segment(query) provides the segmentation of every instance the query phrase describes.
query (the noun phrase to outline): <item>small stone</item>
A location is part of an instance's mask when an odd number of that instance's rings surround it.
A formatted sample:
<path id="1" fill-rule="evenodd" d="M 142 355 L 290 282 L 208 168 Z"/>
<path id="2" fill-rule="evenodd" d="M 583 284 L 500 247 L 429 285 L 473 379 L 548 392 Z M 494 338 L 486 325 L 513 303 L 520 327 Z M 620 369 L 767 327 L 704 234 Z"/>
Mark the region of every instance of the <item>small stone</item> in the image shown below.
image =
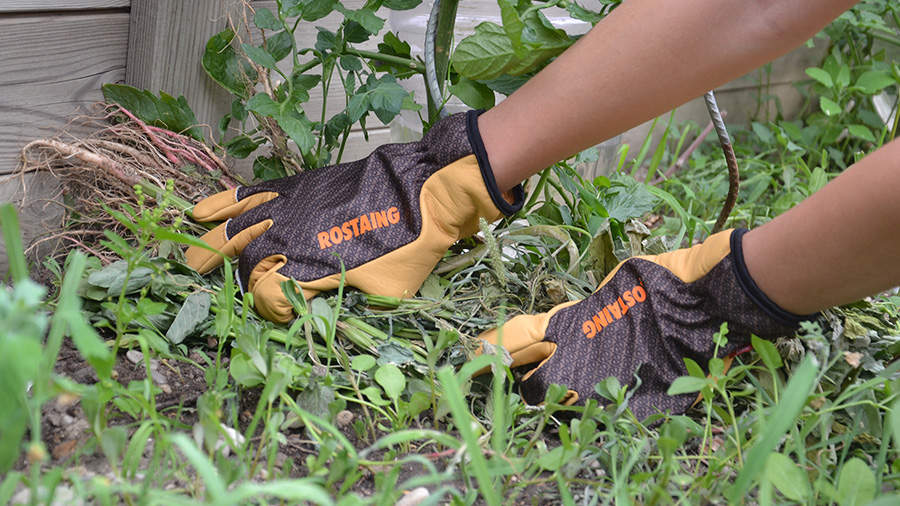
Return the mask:
<path id="1" fill-rule="evenodd" d="M 394 506 L 415 506 L 421 503 L 430 496 L 430 492 L 424 487 L 419 487 L 406 493 Z"/>
<path id="2" fill-rule="evenodd" d="M 78 441 L 73 439 L 74 440 L 65 441 L 55 446 L 52 450 L 51 454 L 54 460 L 62 460 L 68 458 L 74 451 L 77 446 Z"/>
<path id="3" fill-rule="evenodd" d="M 138 350 L 133 349 L 126 352 L 126 358 L 134 364 L 139 364 L 143 360 L 143 356 L 142 352 Z"/>
<path id="4" fill-rule="evenodd" d="M 161 383 L 163 384 L 158 385 L 162 392 L 166 394 L 171 394 L 172 390 L 170 386 L 166 383 Z"/>
<path id="5" fill-rule="evenodd" d="M 348 426 L 354 419 L 354 414 L 347 410 L 343 410 L 338 412 L 336 416 L 336 424 L 339 428 L 343 428 Z"/>

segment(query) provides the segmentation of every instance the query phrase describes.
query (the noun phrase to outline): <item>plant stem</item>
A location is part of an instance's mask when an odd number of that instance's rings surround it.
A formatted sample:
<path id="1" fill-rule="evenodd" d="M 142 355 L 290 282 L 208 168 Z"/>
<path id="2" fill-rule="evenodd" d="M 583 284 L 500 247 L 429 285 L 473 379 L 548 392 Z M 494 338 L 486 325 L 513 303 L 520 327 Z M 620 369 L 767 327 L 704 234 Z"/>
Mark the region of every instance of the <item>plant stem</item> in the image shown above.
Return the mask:
<path id="1" fill-rule="evenodd" d="M 346 54 L 352 55 L 368 59 L 382 61 L 386 63 L 391 63 L 406 66 L 414 70 L 419 73 L 424 73 L 425 69 L 422 63 L 412 59 L 370 51 L 360 50 L 354 48 L 346 47 L 343 52 Z"/>

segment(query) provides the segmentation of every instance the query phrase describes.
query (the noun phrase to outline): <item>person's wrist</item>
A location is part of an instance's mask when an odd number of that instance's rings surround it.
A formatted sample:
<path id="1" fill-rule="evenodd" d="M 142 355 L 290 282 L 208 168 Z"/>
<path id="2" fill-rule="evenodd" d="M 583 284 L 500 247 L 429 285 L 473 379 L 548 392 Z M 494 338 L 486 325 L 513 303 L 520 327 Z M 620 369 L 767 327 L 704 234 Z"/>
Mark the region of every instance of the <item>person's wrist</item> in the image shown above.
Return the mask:
<path id="1" fill-rule="evenodd" d="M 508 216 L 514 214 L 519 211 L 524 203 L 524 189 L 521 184 L 501 185 L 496 178 L 496 174 L 484 142 L 480 128 L 480 117 L 484 111 L 478 110 L 472 110 L 467 112 L 467 127 L 469 142 L 478 162 L 485 185 L 492 200 L 499 210 Z"/>

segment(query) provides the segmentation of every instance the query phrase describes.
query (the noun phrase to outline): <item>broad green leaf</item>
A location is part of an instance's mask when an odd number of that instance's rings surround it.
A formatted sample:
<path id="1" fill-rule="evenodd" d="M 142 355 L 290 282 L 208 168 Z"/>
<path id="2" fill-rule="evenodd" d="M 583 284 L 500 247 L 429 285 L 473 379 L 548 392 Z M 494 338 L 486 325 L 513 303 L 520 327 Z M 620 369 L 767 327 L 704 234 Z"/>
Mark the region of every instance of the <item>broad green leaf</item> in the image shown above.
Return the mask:
<path id="1" fill-rule="evenodd" d="M 870 142 L 877 142 L 873 134 L 869 128 L 864 125 L 860 124 L 852 124 L 847 127 L 850 134 L 854 136 Z"/>
<path id="2" fill-rule="evenodd" d="M 388 8 L 394 10 L 408 10 L 414 8 L 420 4 L 423 0 L 384 0 L 383 5 Z"/>
<path id="3" fill-rule="evenodd" d="M 231 93 L 244 99 L 249 98 L 249 83 L 255 81 L 257 76 L 254 70 L 248 66 L 243 64 L 232 46 L 235 35 L 230 29 L 220 32 L 208 40 L 202 60 L 202 66 L 209 76 Z"/>
<path id="4" fill-rule="evenodd" d="M 846 64 L 842 64 L 839 71 L 834 81 L 834 82 L 837 87 L 842 89 L 848 87 L 850 80 L 850 67 Z"/>
<path id="5" fill-rule="evenodd" d="M 280 103 L 274 101 L 270 96 L 265 93 L 258 93 L 249 100 L 246 105 L 247 110 L 252 111 L 264 116 L 273 117 L 278 117 L 282 112 Z"/>
<path id="6" fill-rule="evenodd" d="M 368 94 L 356 94 L 351 97 L 347 107 L 347 114 L 352 123 L 358 122 L 368 111 L 369 105 Z"/>
<path id="7" fill-rule="evenodd" d="M 835 116 L 841 114 L 841 107 L 837 103 L 830 99 L 826 97 L 822 96 L 820 99 L 820 107 L 823 112 L 828 116 Z"/>
<path id="8" fill-rule="evenodd" d="M 266 49 L 269 53 L 276 61 L 280 61 L 289 55 L 293 49 L 293 40 L 290 32 L 286 30 L 283 30 L 271 36 L 266 41 Z"/>
<path id="9" fill-rule="evenodd" d="M 270 180 L 286 176 L 285 168 L 282 159 L 276 156 L 265 157 L 263 156 L 259 156 L 254 160 L 253 167 L 253 173 L 255 178 L 263 180 Z"/>
<path id="10" fill-rule="evenodd" d="M 760 139 L 764 144 L 770 145 L 775 143 L 775 139 L 768 127 L 764 125 L 757 122 L 752 122 L 751 127 L 754 132 Z"/>
<path id="11" fill-rule="evenodd" d="M 452 60 L 453 68 L 463 76 L 475 80 L 493 79 L 505 74 L 520 75 L 534 70 L 549 59 L 563 52 L 572 42 L 566 37 L 545 37 L 528 50 L 526 55 L 521 58 L 517 57 L 512 43 L 503 28 L 493 23 L 485 22 L 477 26 L 474 33 L 460 42 L 455 51 Z M 528 28 L 534 28 L 534 23 L 528 23 Z"/>
<path id="12" fill-rule="evenodd" d="M 376 360 L 373 356 L 366 354 L 361 354 L 353 357 L 350 364 L 352 369 L 359 371 L 365 371 L 370 369 L 376 365 Z"/>
<path id="13" fill-rule="evenodd" d="M 699 378 L 692 376 L 683 376 L 675 379 L 668 389 L 667 394 L 671 396 L 688 393 L 698 392 L 708 385 L 708 380 L 704 378 Z"/>
<path id="14" fill-rule="evenodd" d="M 775 371 L 783 365 L 782 359 L 775 346 L 772 342 L 752 335 L 751 338 L 752 347 L 757 353 L 769 371 Z"/>
<path id="15" fill-rule="evenodd" d="M 100 439 L 100 445 L 103 452 L 109 462 L 118 462 L 120 458 L 124 453 L 128 439 L 128 432 L 121 426 L 106 427 L 101 434 Z"/>
<path id="16" fill-rule="evenodd" d="M 202 291 L 193 293 L 187 298 L 177 314 L 173 322 L 166 333 L 166 338 L 171 342 L 175 344 L 180 344 L 183 340 L 197 329 L 197 326 L 204 322 L 208 318 L 211 302 L 211 298 L 208 292 Z"/>
<path id="17" fill-rule="evenodd" d="M 822 167 L 816 167 L 813 171 L 811 175 L 808 187 L 810 194 L 814 193 L 824 187 L 828 181 L 828 177 L 825 171 Z"/>
<path id="18" fill-rule="evenodd" d="M 265 377 L 252 363 L 249 357 L 236 348 L 232 350 L 231 359 L 229 365 L 229 371 L 231 375 L 238 384 L 245 387 L 252 387 L 260 385 L 265 381 Z"/>
<path id="19" fill-rule="evenodd" d="M 809 476 L 800 469 L 791 459 L 784 455 L 779 453 L 771 453 L 766 461 L 765 474 L 768 480 L 787 498 L 801 503 L 806 501 L 810 493 L 809 484 Z"/>
<path id="20" fill-rule="evenodd" d="M 310 381 L 310 383 L 296 398 L 297 404 L 307 411 L 315 415 L 326 419 L 330 417 L 329 405 L 335 400 L 335 393 L 333 389 L 322 384 L 318 381 Z"/>
<path id="21" fill-rule="evenodd" d="M 242 159 L 246 158 L 251 154 L 259 147 L 260 144 L 247 135 L 242 134 L 231 139 L 225 143 L 225 146 L 227 154 L 236 158 Z"/>
<path id="22" fill-rule="evenodd" d="M 262 7 L 264 8 L 258 8 L 254 16 L 254 24 L 259 28 L 267 30 L 280 30 L 284 28 L 280 20 L 268 8 Z"/>
<path id="23" fill-rule="evenodd" d="M 566 8 L 572 18 L 588 22 L 594 25 L 603 19 L 604 15 L 595 12 L 584 8 L 579 5 L 576 0 L 572 0 L 566 3 Z"/>
<path id="24" fill-rule="evenodd" d="M 413 362 L 415 358 L 414 354 L 408 349 L 402 346 L 395 341 L 388 341 L 381 344 L 377 347 L 378 355 L 377 364 L 386 364 L 390 363 L 395 365 L 400 366 Z"/>
<path id="25" fill-rule="evenodd" d="M 517 57 L 521 58 L 525 56 L 525 49 L 522 43 L 522 35 L 525 25 L 519 14 L 517 7 L 517 2 L 514 0 L 498 0 L 501 12 L 501 18 L 505 32 Z"/>
<path id="26" fill-rule="evenodd" d="M 161 91 L 159 97 L 146 90 L 141 90 L 127 85 L 110 83 L 102 86 L 102 91 L 106 102 L 117 104 L 148 124 L 180 133 L 185 133 L 198 140 L 203 140 L 203 131 L 197 127 L 199 123 L 183 95 L 176 98 Z"/>
<path id="27" fill-rule="evenodd" d="M 484 84 L 463 77 L 455 84 L 450 86 L 450 92 L 461 100 L 468 106 L 474 109 L 488 109 L 494 106 L 495 100 L 494 92 Z"/>
<path id="28" fill-rule="evenodd" d="M 308 121 L 289 114 L 285 114 L 277 117 L 276 119 L 279 125 L 285 132 L 296 144 L 303 154 L 308 154 L 315 144 L 315 138 L 312 132 L 311 127 Z"/>
<path id="29" fill-rule="evenodd" d="M 647 190 L 646 185 L 629 178 L 622 179 L 624 184 L 616 184 L 601 192 L 599 200 L 609 217 L 624 223 L 633 218 L 639 218 L 654 209 L 658 203 L 657 197 Z"/>
<path id="30" fill-rule="evenodd" d="M 125 295 L 136 293 L 150 282 L 153 274 L 153 270 L 147 267 L 135 267 L 128 276 L 128 263 L 124 260 L 119 260 L 108 265 L 101 270 L 91 273 L 88 277 L 88 283 L 95 286 L 106 288 L 109 296 L 119 296 L 127 279 L 127 286 L 125 286 Z"/>
<path id="31" fill-rule="evenodd" d="M 830 74 L 826 71 L 820 68 L 816 67 L 806 68 L 805 73 L 823 85 L 827 88 L 833 88 L 834 84 Z"/>
<path id="32" fill-rule="evenodd" d="M 388 124 L 402 109 L 404 100 L 410 93 L 394 81 L 383 81 L 369 93 L 368 101 L 372 109 L 381 121 Z"/>
<path id="33" fill-rule="evenodd" d="M 302 0 L 302 18 L 306 21 L 315 21 L 324 17 L 331 13 L 338 5 L 337 0 Z"/>
<path id="34" fill-rule="evenodd" d="M 859 88 L 866 94 L 874 94 L 886 87 L 896 83 L 892 76 L 885 72 L 877 71 L 866 71 L 857 79 L 855 86 Z"/>
<path id="35" fill-rule="evenodd" d="M 265 68 L 272 70 L 276 69 L 277 63 L 275 59 L 266 49 L 245 43 L 241 45 L 244 51 L 250 59 L 253 62 Z"/>
<path id="36" fill-rule="evenodd" d="M 865 462 L 858 458 L 854 457 L 847 461 L 842 468 L 838 478 L 837 491 L 837 498 L 840 506 L 859 506 L 867 504 L 874 499 L 876 492 L 876 480 L 874 474 Z"/>
<path id="37" fill-rule="evenodd" d="M 542 468 L 549 471 L 557 471 L 572 458 L 574 457 L 577 452 L 577 448 L 571 446 L 567 448 L 563 446 L 557 446 L 557 447 L 542 455 L 537 460 L 537 464 Z"/>
<path id="38" fill-rule="evenodd" d="M 374 376 L 376 381 L 381 385 L 388 397 L 396 403 L 406 386 L 406 381 L 405 377 L 398 367 L 393 364 L 387 363 L 380 366 L 376 371 Z"/>
<path id="39" fill-rule="evenodd" d="M 380 32 L 384 25 L 385 20 L 377 16 L 374 11 L 368 8 L 364 8 L 357 10 L 351 10 L 344 7 L 338 3 L 334 8 L 344 15 L 346 19 L 359 23 L 365 30 L 371 34 L 376 34 Z"/>

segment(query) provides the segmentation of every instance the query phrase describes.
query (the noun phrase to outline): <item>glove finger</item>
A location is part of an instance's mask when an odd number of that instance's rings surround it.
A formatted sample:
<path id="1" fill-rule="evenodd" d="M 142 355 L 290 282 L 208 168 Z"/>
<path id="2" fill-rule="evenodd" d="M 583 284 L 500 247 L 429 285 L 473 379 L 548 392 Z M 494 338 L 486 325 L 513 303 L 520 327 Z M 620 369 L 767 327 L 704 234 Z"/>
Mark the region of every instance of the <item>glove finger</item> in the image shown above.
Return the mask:
<path id="1" fill-rule="evenodd" d="M 288 322 L 294 318 L 293 306 L 284 295 L 281 284 L 290 279 L 278 272 L 288 261 L 284 255 L 274 255 L 264 259 L 255 266 L 249 276 L 249 289 L 254 297 L 254 302 L 258 313 L 269 321 L 284 323 Z M 308 300 L 320 292 L 304 287 L 303 294 Z"/>
<path id="2" fill-rule="evenodd" d="M 250 226 L 229 238 L 227 232 L 228 222 L 223 223 L 203 235 L 201 239 L 227 257 L 233 257 L 241 253 L 247 245 L 271 227 L 273 221 L 269 219 Z M 187 264 L 200 273 L 204 274 L 221 265 L 224 257 L 214 252 L 197 246 L 190 246 L 185 254 Z"/>
<path id="3" fill-rule="evenodd" d="M 218 221 L 235 217 L 259 205 L 277 197 L 279 193 L 268 191 L 255 193 L 239 200 L 237 198 L 239 188 L 220 192 L 202 200 L 195 205 L 192 214 L 194 220 L 199 222 Z"/>
<path id="4" fill-rule="evenodd" d="M 484 333 L 479 337 L 494 345 L 501 344 L 509 353 L 513 360 L 512 367 L 543 361 L 552 356 L 556 349 L 557 344 L 543 341 L 549 315 L 545 313 L 537 315 L 520 315 L 513 318 L 499 328 L 490 330 Z"/>

